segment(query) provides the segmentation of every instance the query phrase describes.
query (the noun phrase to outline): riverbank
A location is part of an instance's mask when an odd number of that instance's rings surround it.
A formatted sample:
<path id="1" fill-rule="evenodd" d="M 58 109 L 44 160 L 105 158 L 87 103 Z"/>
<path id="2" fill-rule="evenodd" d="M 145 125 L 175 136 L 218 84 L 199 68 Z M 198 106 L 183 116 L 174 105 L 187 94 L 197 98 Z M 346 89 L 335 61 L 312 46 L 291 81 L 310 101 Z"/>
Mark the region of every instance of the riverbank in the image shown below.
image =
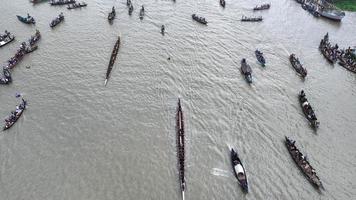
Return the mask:
<path id="1" fill-rule="evenodd" d="M 356 1 L 354 0 L 334 0 L 334 5 L 343 10 L 356 12 Z"/>

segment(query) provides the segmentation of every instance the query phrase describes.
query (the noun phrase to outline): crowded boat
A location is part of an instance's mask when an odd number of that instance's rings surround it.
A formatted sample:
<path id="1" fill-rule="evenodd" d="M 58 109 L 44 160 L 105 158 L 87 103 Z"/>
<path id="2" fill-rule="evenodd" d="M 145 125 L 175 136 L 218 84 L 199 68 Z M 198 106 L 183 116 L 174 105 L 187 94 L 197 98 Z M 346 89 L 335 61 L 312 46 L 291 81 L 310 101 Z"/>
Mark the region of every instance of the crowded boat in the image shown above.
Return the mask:
<path id="1" fill-rule="evenodd" d="M 63 13 L 60 13 L 56 18 L 51 21 L 50 26 L 52 28 L 53 28 L 63 21 L 64 20 L 64 16 Z"/>
<path id="2" fill-rule="evenodd" d="M 202 24 L 207 25 L 207 23 L 208 23 L 204 17 L 200 17 L 195 14 L 192 14 L 192 19 Z"/>
<path id="3" fill-rule="evenodd" d="M 22 102 L 18 105 L 17 105 L 15 110 L 13 111 L 11 111 L 11 115 L 5 119 L 5 124 L 3 128 L 3 130 L 6 130 L 10 128 L 15 124 L 22 114 L 23 112 L 26 108 L 27 103 L 22 97 Z"/>
<path id="4" fill-rule="evenodd" d="M 304 114 L 307 119 L 310 123 L 313 128 L 316 129 L 318 128 L 320 123 L 319 123 L 317 119 L 314 111 L 307 99 L 305 94 L 304 90 L 301 90 L 300 94 L 299 92 L 299 101 Z"/>
<path id="5" fill-rule="evenodd" d="M 50 3 L 50 5 L 55 6 L 59 5 L 72 4 L 76 3 L 76 1 L 74 0 L 51 0 Z"/>
<path id="6" fill-rule="evenodd" d="M 299 60 L 300 59 L 296 57 L 295 54 L 291 54 L 289 58 L 290 62 L 291 63 L 293 67 L 299 75 L 303 78 L 305 78 L 307 75 L 307 71 L 300 62 Z"/>
<path id="7" fill-rule="evenodd" d="M 270 8 L 270 4 L 263 4 L 259 6 L 258 5 L 254 8 L 252 9 L 255 11 L 262 10 L 266 10 Z"/>
<path id="8" fill-rule="evenodd" d="M 68 4 L 67 9 L 75 9 L 85 7 L 88 5 L 84 2 L 81 3 L 78 3 Z"/>
<path id="9" fill-rule="evenodd" d="M 0 34 L 0 47 L 4 46 L 9 43 L 13 41 L 15 38 L 15 36 L 14 35 L 10 35 L 12 34 L 6 30 L 5 29 L 5 33 L 4 34 Z"/>
<path id="10" fill-rule="evenodd" d="M 252 17 L 242 16 L 241 21 L 246 22 L 259 22 L 263 20 L 262 16 L 256 17 Z"/>
<path id="11" fill-rule="evenodd" d="M 315 170 L 310 164 L 306 157 L 306 156 L 303 155 L 295 145 L 295 141 L 290 139 L 287 137 L 285 137 L 286 141 L 285 142 L 287 148 L 292 158 L 297 165 L 309 181 L 317 188 L 323 188 L 322 183 L 320 179 L 317 175 Z"/>
<path id="12" fill-rule="evenodd" d="M 3 68 L 3 74 L 0 78 L 0 84 L 4 85 L 7 84 L 11 83 L 12 81 L 11 73 L 10 73 L 9 69 L 5 68 Z"/>

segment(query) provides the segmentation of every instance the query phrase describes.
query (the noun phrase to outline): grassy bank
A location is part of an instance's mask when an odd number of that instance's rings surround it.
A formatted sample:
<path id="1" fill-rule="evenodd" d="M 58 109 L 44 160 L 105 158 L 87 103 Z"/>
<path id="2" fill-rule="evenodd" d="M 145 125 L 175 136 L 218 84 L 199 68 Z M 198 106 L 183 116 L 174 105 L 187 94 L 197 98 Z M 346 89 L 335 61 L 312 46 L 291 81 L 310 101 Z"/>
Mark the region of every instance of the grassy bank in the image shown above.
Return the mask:
<path id="1" fill-rule="evenodd" d="M 356 12 L 356 0 L 334 0 L 334 5 L 343 10 L 352 11 Z"/>

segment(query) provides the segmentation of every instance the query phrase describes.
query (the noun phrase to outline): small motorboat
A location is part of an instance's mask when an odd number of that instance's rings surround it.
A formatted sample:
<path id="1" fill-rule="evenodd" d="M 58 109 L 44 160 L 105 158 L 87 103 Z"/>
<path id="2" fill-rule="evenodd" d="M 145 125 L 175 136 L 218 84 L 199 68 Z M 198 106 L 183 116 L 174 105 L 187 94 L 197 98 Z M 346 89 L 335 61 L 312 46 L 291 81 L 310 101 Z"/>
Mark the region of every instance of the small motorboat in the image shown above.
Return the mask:
<path id="1" fill-rule="evenodd" d="M 17 15 L 18 20 L 24 23 L 29 24 L 35 24 L 35 19 L 31 16 L 28 14 L 27 13 L 27 17 L 24 17 Z"/>
<path id="2" fill-rule="evenodd" d="M 144 6 L 142 5 L 139 15 L 140 20 L 143 20 L 144 14 L 145 13 Z"/>

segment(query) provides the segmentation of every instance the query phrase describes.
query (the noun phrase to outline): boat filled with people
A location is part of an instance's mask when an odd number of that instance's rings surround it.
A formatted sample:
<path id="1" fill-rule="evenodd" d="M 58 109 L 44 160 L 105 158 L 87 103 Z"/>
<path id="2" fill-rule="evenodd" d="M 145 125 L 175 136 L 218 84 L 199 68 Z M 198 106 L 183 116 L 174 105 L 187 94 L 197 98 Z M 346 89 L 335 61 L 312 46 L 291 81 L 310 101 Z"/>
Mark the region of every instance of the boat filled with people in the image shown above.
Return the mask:
<path id="1" fill-rule="evenodd" d="M 341 53 L 338 48 L 339 48 L 337 44 L 336 43 L 333 47 L 329 41 L 329 37 L 328 33 L 323 37 L 325 38 L 321 39 L 319 46 L 319 50 L 321 51 L 323 55 L 329 62 L 334 64 L 337 60 L 337 59 Z"/>
<path id="2" fill-rule="evenodd" d="M 266 63 L 265 59 L 262 52 L 258 50 L 255 50 L 255 54 L 257 59 L 262 66 L 264 67 Z"/>
<path id="3" fill-rule="evenodd" d="M 252 9 L 255 11 L 262 10 L 266 10 L 270 8 L 270 4 L 263 4 L 258 6 L 258 5 Z"/>
<path id="4" fill-rule="evenodd" d="M 64 17 L 63 13 L 61 13 L 54 19 L 53 19 L 49 25 L 52 29 L 53 28 L 63 21 L 64 21 Z"/>
<path id="5" fill-rule="evenodd" d="M 339 64 L 342 66 L 346 69 L 352 72 L 356 73 L 356 48 L 353 49 L 352 50 L 350 46 L 348 49 L 342 51 L 339 57 Z"/>
<path id="6" fill-rule="evenodd" d="M 34 18 L 28 14 L 27 13 L 27 17 L 24 17 L 17 15 L 18 20 L 24 23 L 29 24 L 35 24 L 36 23 Z"/>
<path id="7" fill-rule="evenodd" d="M 15 38 L 15 36 L 10 33 L 6 29 L 4 34 L 0 34 L 0 47 L 4 46 L 9 43 L 12 42 Z"/>
<path id="8" fill-rule="evenodd" d="M 207 23 L 208 23 L 204 17 L 200 17 L 195 14 L 192 14 L 192 19 L 202 24 L 207 25 Z"/>
<path id="9" fill-rule="evenodd" d="M 249 64 L 247 64 L 247 62 L 245 58 L 244 57 L 241 61 L 241 72 L 244 76 L 247 82 L 250 84 L 252 83 L 252 70 Z"/>
<path id="10" fill-rule="evenodd" d="M 37 29 L 36 32 L 34 36 L 31 36 L 30 40 L 29 38 L 29 46 L 26 42 L 22 42 L 19 48 L 14 56 L 7 61 L 7 65 L 3 67 L 7 69 L 11 69 L 15 67 L 23 58 L 25 54 L 32 52 L 33 48 L 36 48 L 37 50 L 37 47 L 31 47 L 35 45 L 40 38 L 40 33 Z"/>
<path id="11" fill-rule="evenodd" d="M 289 58 L 290 62 L 291 63 L 293 67 L 299 75 L 303 78 L 305 78 L 307 75 L 307 71 L 300 62 L 298 58 L 297 58 L 295 54 L 291 54 Z"/>
<path id="12" fill-rule="evenodd" d="M 247 193 L 248 191 L 248 185 L 246 172 L 244 167 L 241 161 L 237 152 L 232 148 L 231 147 L 230 153 L 231 161 L 234 174 L 237 180 L 243 191 Z"/>
<path id="13" fill-rule="evenodd" d="M 111 71 L 116 60 L 116 59 L 120 45 L 120 36 L 118 36 L 118 38 L 114 46 L 110 59 L 109 64 L 108 66 L 106 75 L 104 85 L 106 86 L 108 80 L 110 76 Z"/>
<path id="14" fill-rule="evenodd" d="M 185 199 L 185 190 L 186 186 L 185 177 L 185 141 L 184 124 L 184 120 L 182 108 L 181 103 L 179 98 L 178 101 L 178 105 L 176 115 L 176 138 L 177 148 L 178 168 L 179 180 L 182 199 L 183 200 Z"/>
<path id="15" fill-rule="evenodd" d="M 85 7 L 88 5 L 84 2 L 81 3 L 78 3 L 68 4 L 67 9 L 75 9 Z"/>
<path id="16" fill-rule="evenodd" d="M 241 21 L 246 22 L 258 22 L 263 21 L 263 20 L 262 16 L 256 17 L 252 17 L 242 16 Z"/>
<path id="17" fill-rule="evenodd" d="M 0 84 L 4 85 L 7 84 L 11 83 L 12 81 L 11 73 L 10 73 L 9 69 L 5 68 L 3 68 L 3 75 L 4 76 L 0 77 Z"/>
<path id="18" fill-rule="evenodd" d="M 48 3 L 50 3 L 50 5 L 55 6 L 59 5 L 72 4 L 76 3 L 76 1 L 74 0 L 52 0 Z"/>
<path id="19" fill-rule="evenodd" d="M 308 180 L 317 188 L 324 188 L 320 179 L 317 175 L 315 170 L 310 164 L 306 157 L 306 156 L 303 155 L 295 145 L 295 141 L 292 140 L 287 137 L 285 137 L 286 141 L 285 140 L 285 144 L 292 158 L 297 165 L 303 173 Z"/>
<path id="20" fill-rule="evenodd" d="M 3 130 L 6 130 L 12 127 L 17 121 L 19 119 L 26 108 L 27 103 L 22 97 L 22 101 L 17 107 L 16 105 L 16 110 L 11 112 L 11 115 L 5 119 L 5 126 L 4 124 Z"/>
<path id="21" fill-rule="evenodd" d="M 115 7 L 113 6 L 111 11 L 108 15 L 108 18 L 109 22 L 112 22 L 114 19 L 116 15 Z"/>
<path id="22" fill-rule="evenodd" d="M 304 90 L 301 90 L 300 94 L 299 92 L 299 101 L 304 114 L 307 119 L 310 123 L 313 128 L 316 129 L 318 128 L 320 123 L 319 123 L 317 119 L 314 111 L 307 99 L 305 94 Z"/>

